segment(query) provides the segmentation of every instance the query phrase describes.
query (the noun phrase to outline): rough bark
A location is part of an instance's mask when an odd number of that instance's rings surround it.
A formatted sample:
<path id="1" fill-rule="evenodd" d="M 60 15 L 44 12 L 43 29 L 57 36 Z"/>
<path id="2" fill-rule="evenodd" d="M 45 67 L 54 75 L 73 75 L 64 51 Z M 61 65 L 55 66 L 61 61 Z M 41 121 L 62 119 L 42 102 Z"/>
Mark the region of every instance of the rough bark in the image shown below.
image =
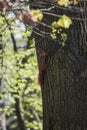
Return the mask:
<path id="1" fill-rule="evenodd" d="M 44 86 L 42 89 L 43 112 L 43 130 L 86 130 L 87 128 L 87 77 L 87 59 L 86 55 L 85 50 L 87 46 L 87 18 L 87 14 L 86 10 L 87 2 L 83 4 L 78 6 L 84 6 L 84 8 L 85 12 L 81 13 L 73 13 L 68 11 L 60 10 L 54 10 L 60 14 L 64 14 L 65 13 L 76 18 L 81 18 L 86 17 L 82 20 L 84 21 L 79 20 L 75 20 L 74 19 L 73 24 L 69 30 L 65 30 L 68 35 L 68 39 L 66 44 L 67 46 L 63 48 L 58 46 L 58 42 L 56 42 L 52 40 L 50 40 L 46 37 L 43 38 L 39 36 L 36 36 L 36 50 L 38 50 L 38 48 L 42 48 L 44 50 L 48 52 L 48 57 L 46 61 L 47 67 L 45 74 L 44 81 Z M 46 16 L 44 21 L 49 24 L 50 20 L 50 19 L 54 19 L 54 16 L 53 18 Z M 44 26 L 43 30 L 47 30 Z M 39 29 L 42 29 L 41 25 Z"/>
<path id="2" fill-rule="evenodd" d="M 57 10 L 56 8 L 55 12 L 59 12 L 57 13 L 62 14 L 66 13 L 73 16 L 83 18 L 84 16 L 84 21 L 80 22 L 80 19 L 79 21 L 75 21 L 70 29 L 66 31 L 68 35 L 68 39 L 66 45 L 68 46 L 64 47 L 59 47 L 57 42 L 46 37 L 42 38 L 40 36 L 36 38 L 36 50 L 38 50 L 38 48 L 41 48 L 47 52 L 48 52 L 48 56 L 46 60 L 47 68 L 45 73 L 44 82 L 44 86 L 42 89 L 43 110 L 43 129 L 46 130 L 86 130 L 87 128 L 87 94 L 87 90 L 86 85 L 87 87 L 87 80 L 86 82 L 87 76 L 87 59 L 86 55 L 87 51 L 86 52 L 87 42 L 87 12 L 81 14 L 71 14 L 70 12 L 62 10 Z M 25 126 L 23 126 L 23 119 L 21 115 L 21 112 L 19 99 L 16 99 L 16 111 L 18 118 L 19 125 L 21 130 L 25 129 Z M 44 21 L 49 24 L 51 23 L 50 19 L 52 18 L 51 17 L 45 16 L 45 17 Z M 44 29 L 41 25 L 40 29 L 43 28 L 43 31 L 48 31 L 48 29 L 44 27 Z M 84 11 L 86 9 L 87 3 L 84 2 Z M 13 43 L 15 43 L 13 36 L 11 35 L 12 40 L 13 38 Z M 15 51 L 17 51 L 14 44 Z M 54 16 L 52 19 L 55 19 Z M 48 0 L 49 3 L 50 0 Z"/>

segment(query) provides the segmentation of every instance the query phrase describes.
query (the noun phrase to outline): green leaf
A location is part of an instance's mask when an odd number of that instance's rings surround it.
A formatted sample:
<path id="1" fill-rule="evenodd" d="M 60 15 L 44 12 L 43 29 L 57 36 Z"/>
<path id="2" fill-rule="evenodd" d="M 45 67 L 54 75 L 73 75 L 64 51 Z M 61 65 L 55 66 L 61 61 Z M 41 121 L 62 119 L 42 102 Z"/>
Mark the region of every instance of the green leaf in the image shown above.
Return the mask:
<path id="1" fill-rule="evenodd" d="M 69 28 L 72 23 L 72 21 L 68 16 L 64 15 L 58 20 L 58 25 L 61 27 L 66 29 Z"/>
<path id="2" fill-rule="evenodd" d="M 69 0 L 57 0 L 58 4 L 61 6 L 66 6 L 64 7 L 68 6 Z"/>

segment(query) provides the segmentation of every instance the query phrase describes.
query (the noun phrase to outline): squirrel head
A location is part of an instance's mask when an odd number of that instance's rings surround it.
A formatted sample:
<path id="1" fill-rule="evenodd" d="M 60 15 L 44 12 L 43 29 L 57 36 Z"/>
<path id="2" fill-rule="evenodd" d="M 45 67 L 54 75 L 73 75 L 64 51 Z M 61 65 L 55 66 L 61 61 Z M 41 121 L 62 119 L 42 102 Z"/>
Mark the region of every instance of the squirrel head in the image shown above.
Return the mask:
<path id="1" fill-rule="evenodd" d="M 45 51 L 40 48 L 39 47 L 38 52 L 39 56 L 42 57 L 46 57 L 48 55 Z"/>

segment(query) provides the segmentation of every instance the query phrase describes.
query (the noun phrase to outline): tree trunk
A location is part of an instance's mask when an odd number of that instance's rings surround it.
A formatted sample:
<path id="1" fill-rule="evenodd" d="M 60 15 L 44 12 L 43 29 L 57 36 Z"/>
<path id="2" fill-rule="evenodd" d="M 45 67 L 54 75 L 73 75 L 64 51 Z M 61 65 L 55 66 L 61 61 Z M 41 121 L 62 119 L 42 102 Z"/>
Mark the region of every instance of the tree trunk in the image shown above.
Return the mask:
<path id="1" fill-rule="evenodd" d="M 83 5 L 79 5 L 79 6 L 83 6 L 84 4 L 84 8 L 85 12 L 81 13 L 73 13 L 68 11 L 64 12 L 64 10 L 59 9 L 53 12 L 57 12 L 60 14 L 68 14 L 68 16 L 72 16 L 76 18 L 73 20 L 73 24 L 70 28 L 70 29 L 64 31 L 68 34 L 68 39 L 65 47 L 59 47 L 59 44 L 53 40 L 49 40 L 46 36 L 43 38 L 40 36 L 36 36 L 36 50 L 38 50 L 38 48 L 41 48 L 47 52 L 48 52 L 48 56 L 46 60 L 47 68 L 45 72 L 44 81 L 44 86 L 42 89 L 43 112 L 43 130 L 86 130 L 87 128 L 87 77 L 87 59 L 86 54 L 87 50 L 87 14 L 86 10 L 87 2 L 85 3 L 84 1 Z M 43 22 L 45 21 L 48 25 L 51 18 L 51 20 L 55 20 L 54 16 L 53 18 L 46 16 L 45 15 L 45 20 L 43 20 Z M 84 20 L 78 20 L 78 18 L 82 19 L 84 16 Z M 44 27 L 43 31 L 48 29 Z M 42 26 L 40 26 L 40 29 L 42 29 Z"/>
<path id="2" fill-rule="evenodd" d="M 3 99 L 1 95 L 4 95 L 3 93 L 5 89 L 4 83 L 3 72 L 0 76 L 0 110 L 1 108 L 0 113 L 0 129 L 3 130 L 7 130 L 6 127 L 6 117 L 5 108 L 6 102 L 6 98 L 3 96 Z M 0 33 L 0 50 L 2 53 L 0 55 L 0 67 L 2 70 L 3 64 L 3 51 L 4 47 L 2 41 L 2 36 Z"/>
<path id="3" fill-rule="evenodd" d="M 2 114 L 0 114 L 1 116 L 1 124 L 0 122 L 1 126 L 1 130 L 6 130 L 6 116 L 5 112 L 2 112 Z"/>
<path id="4" fill-rule="evenodd" d="M 20 130 L 26 130 L 26 129 L 23 116 L 22 113 L 22 111 L 20 99 L 16 98 L 15 99 L 15 109 L 17 118 L 18 124 Z"/>
<path id="5" fill-rule="evenodd" d="M 3 98 L 0 97 L 0 109 L 1 107 L 0 116 L 0 126 L 1 130 L 6 130 L 6 116 L 5 109 L 6 101 L 5 97 Z M 3 90 L 4 88 L 5 90 L 5 87 L 3 83 L 4 83 L 3 75 L 0 79 L 0 94 L 2 94 Z"/>

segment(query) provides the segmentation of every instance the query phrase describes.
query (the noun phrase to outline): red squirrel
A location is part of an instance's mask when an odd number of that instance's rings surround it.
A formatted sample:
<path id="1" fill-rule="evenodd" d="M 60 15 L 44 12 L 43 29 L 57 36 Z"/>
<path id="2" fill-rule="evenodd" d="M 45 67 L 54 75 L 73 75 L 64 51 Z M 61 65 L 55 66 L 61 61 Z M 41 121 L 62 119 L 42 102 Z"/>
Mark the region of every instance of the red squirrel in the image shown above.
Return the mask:
<path id="1" fill-rule="evenodd" d="M 46 63 L 46 59 L 48 54 L 40 48 L 38 50 L 38 59 L 39 69 L 39 73 L 38 80 L 41 87 L 45 86 L 44 85 L 44 75 L 47 67 Z"/>
<path id="2" fill-rule="evenodd" d="M 23 16 L 23 20 L 25 24 L 33 26 L 37 26 L 38 23 L 31 11 L 29 11 L 25 12 L 25 14 Z"/>

